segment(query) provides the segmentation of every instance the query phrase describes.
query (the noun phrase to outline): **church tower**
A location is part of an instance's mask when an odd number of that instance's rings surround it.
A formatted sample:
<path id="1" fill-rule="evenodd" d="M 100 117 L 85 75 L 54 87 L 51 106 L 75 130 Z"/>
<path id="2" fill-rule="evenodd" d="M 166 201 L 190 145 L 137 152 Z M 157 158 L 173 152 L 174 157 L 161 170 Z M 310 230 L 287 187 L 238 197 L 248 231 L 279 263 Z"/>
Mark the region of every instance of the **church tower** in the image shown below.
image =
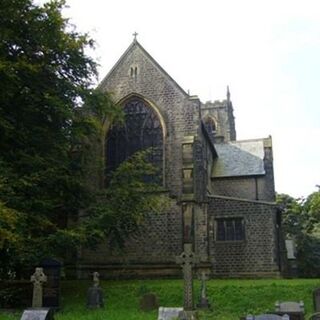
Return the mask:
<path id="1" fill-rule="evenodd" d="M 220 143 L 224 142 L 235 141 L 236 137 L 235 120 L 233 112 L 233 107 L 232 103 L 230 99 L 230 95 L 229 86 L 227 88 L 227 99 L 221 101 L 217 100 L 213 102 L 209 101 L 201 105 L 202 115 L 203 121 L 207 128 L 215 143 Z"/>

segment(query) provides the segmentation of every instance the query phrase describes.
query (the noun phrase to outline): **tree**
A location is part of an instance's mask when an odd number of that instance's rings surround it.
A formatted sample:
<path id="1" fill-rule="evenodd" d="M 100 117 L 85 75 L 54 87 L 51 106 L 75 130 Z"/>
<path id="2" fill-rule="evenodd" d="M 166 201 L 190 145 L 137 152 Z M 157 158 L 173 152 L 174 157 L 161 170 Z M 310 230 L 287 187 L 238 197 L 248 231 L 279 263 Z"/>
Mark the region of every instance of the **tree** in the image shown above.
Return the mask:
<path id="1" fill-rule="evenodd" d="M 87 216 L 82 224 L 85 228 L 89 240 L 95 244 L 99 241 L 107 237 L 113 246 L 123 247 L 126 239 L 130 236 L 138 235 L 141 230 L 143 223 L 148 217 L 150 213 L 159 213 L 167 208 L 170 202 L 165 192 L 157 183 L 148 178 L 159 175 L 159 169 L 148 161 L 151 149 L 135 153 L 128 159 L 120 164 L 112 175 L 108 188 L 100 191 L 97 195 L 97 200 L 87 211 Z"/>
<path id="2" fill-rule="evenodd" d="M 320 276 L 319 268 L 318 267 L 320 263 L 320 189 L 318 186 L 318 191 L 312 193 L 305 199 L 295 199 L 287 195 L 282 194 L 277 196 L 277 202 L 282 208 L 283 228 L 287 238 L 290 238 L 295 240 L 297 248 L 297 261 L 300 275 L 312 277 Z"/>
<path id="3" fill-rule="evenodd" d="M 85 53 L 87 48 L 93 48 L 94 42 L 85 34 L 79 34 L 60 13 L 65 4 L 64 0 L 55 0 L 40 6 L 36 5 L 30 0 L 3 0 L 0 7 L 0 84 L 1 88 L 0 103 L 0 261 L 2 276 L 7 276 L 10 268 L 19 271 L 19 265 L 27 263 L 31 265 L 47 254 L 62 255 L 67 249 L 99 238 L 101 234 L 105 235 L 92 220 L 96 217 L 100 222 L 107 214 L 98 214 L 103 206 L 95 192 L 88 182 L 86 174 L 92 162 L 92 154 L 96 151 L 104 120 L 113 121 L 121 119 L 122 113 L 112 102 L 109 96 L 93 88 L 97 74 L 96 63 Z M 73 217 L 77 217 L 79 209 L 88 209 L 90 220 L 83 229 L 78 226 L 70 228 L 67 222 Z M 133 231 L 133 226 L 140 219 L 138 214 L 129 221 L 132 228 L 127 230 L 124 216 L 121 223 L 117 221 L 118 228 L 108 228 L 110 232 L 117 229 L 121 232 Z M 144 202 L 136 198 L 137 209 L 140 203 L 144 213 Z M 118 196 L 109 191 L 108 198 Z M 97 167 L 101 164 L 101 159 L 96 159 Z M 116 220 L 114 213 L 111 219 Z"/>
<path id="4" fill-rule="evenodd" d="M 285 234 L 285 237 L 290 238 L 295 236 L 302 230 L 301 225 L 305 224 L 306 217 L 303 213 L 301 202 L 301 199 L 296 199 L 286 194 L 277 194 L 276 201 L 282 213 L 282 220 L 283 230 Z"/>
<path id="5" fill-rule="evenodd" d="M 21 261 L 32 260 L 49 250 L 46 239 L 48 235 L 58 234 L 58 230 L 65 226 L 68 215 L 75 214 L 78 208 L 85 205 L 88 200 L 83 182 L 81 168 L 74 163 L 72 157 L 72 143 L 78 139 L 78 133 L 75 129 L 81 123 L 79 112 L 80 103 L 85 102 L 96 94 L 92 89 L 92 82 L 96 72 L 96 65 L 92 59 L 85 55 L 84 48 L 93 46 L 93 42 L 85 35 L 81 35 L 73 31 L 67 31 L 68 23 L 60 14 L 64 1 L 53 1 L 41 7 L 34 5 L 30 0 L 3 0 L 0 10 L 1 19 L 0 24 L 1 33 L 0 44 L 0 83 L 2 88 L 0 98 L 0 167 L 2 208 L 1 213 L 1 223 L 5 222 L 9 212 L 17 212 L 17 221 L 15 221 L 15 233 L 23 236 L 18 248 L 15 241 L 7 237 L 1 248 L 3 256 L 19 257 Z M 82 130 L 93 131 L 93 126 L 82 125 Z"/>

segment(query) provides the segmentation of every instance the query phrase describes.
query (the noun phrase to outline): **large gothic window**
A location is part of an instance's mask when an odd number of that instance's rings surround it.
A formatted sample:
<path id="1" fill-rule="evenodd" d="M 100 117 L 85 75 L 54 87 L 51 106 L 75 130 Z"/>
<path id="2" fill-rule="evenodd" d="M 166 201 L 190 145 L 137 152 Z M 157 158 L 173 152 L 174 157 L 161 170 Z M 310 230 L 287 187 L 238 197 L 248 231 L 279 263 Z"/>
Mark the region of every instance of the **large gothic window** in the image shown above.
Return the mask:
<path id="1" fill-rule="evenodd" d="M 109 131 L 106 138 L 106 170 L 107 176 L 120 165 L 119 164 L 131 156 L 136 152 L 140 150 L 151 149 L 150 160 L 154 165 L 158 167 L 160 172 L 162 168 L 163 154 L 163 135 L 161 123 L 155 111 L 144 101 L 140 98 L 134 97 L 127 101 L 124 105 L 125 120 L 123 125 L 117 125 L 112 127 Z"/>

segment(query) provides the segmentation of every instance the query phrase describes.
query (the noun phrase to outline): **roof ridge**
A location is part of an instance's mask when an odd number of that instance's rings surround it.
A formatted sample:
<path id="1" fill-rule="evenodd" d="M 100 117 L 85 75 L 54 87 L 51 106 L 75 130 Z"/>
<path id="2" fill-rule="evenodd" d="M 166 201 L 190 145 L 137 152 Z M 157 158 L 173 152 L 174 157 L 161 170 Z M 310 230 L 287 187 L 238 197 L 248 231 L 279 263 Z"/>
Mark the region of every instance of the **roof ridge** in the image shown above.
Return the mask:
<path id="1" fill-rule="evenodd" d="M 226 200 L 235 201 L 247 202 L 251 203 L 267 205 L 274 206 L 278 205 L 277 204 L 275 201 L 259 200 L 248 199 L 235 197 L 225 196 L 218 195 L 214 194 L 211 194 L 207 196 L 210 198 L 214 198 Z"/>

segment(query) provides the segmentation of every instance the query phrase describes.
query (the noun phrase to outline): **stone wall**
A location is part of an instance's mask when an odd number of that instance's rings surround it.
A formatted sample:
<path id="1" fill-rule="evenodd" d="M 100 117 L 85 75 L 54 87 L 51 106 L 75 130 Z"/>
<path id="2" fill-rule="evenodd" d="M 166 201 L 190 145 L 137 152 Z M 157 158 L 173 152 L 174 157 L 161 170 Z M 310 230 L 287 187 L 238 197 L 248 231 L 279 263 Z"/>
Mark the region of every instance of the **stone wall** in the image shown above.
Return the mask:
<path id="1" fill-rule="evenodd" d="M 169 210 L 163 213 L 156 213 L 149 216 L 142 227 L 139 234 L 128 239 L 123 250 L 113 248 L 107 241 L 101 244 L 95 249 L 83 249 L 79 252 L 78 261 L 78 265 L 81 265 L 81 275 L 77 275 L 82 278 L 86 278 L 93 270 L 98 271 L 108 277 L 114 277 L 117 273 L 121 272 L 123 277 L 129 274 L 131 269 L 153 269 L 157 275 L 157 268 L 161 269 L 161 266 L 166 265 L 173 269 L 177 269 L 175 262 L 175 257 L 182 252 L 182 225 L 181 208 L 173 203 Z M 177 270 L 172 271 L 177 273 Z"/>
<path id="2" fill-rule="evenodd" d="M 213 270 L 213 275 L 218 277 L 229 276 L 274 276 L 279 274 L 277 238 L 276 215 L 276 209 L 274 205 L 266 203 L 250 201 L 215 196 L 209 198 L 208 212 L 209 226 L 209 252 Z M 216 218 L 244 218 L 245 240 L 239 241 L 216 241 Z"/>
<path id="3" fill-rule="evenodd" d="M 231 197 L 251 200 L 274 201 L 274 193 L 270 187 L 267 180 L 269 178 L 266 176 L 253 176 L 249 177 L 243 177 L 221 178 L 217 178 L 213 179 L 212 183 L 213 187 L 213 193 L 216 195 L 227 196 Z"/>

